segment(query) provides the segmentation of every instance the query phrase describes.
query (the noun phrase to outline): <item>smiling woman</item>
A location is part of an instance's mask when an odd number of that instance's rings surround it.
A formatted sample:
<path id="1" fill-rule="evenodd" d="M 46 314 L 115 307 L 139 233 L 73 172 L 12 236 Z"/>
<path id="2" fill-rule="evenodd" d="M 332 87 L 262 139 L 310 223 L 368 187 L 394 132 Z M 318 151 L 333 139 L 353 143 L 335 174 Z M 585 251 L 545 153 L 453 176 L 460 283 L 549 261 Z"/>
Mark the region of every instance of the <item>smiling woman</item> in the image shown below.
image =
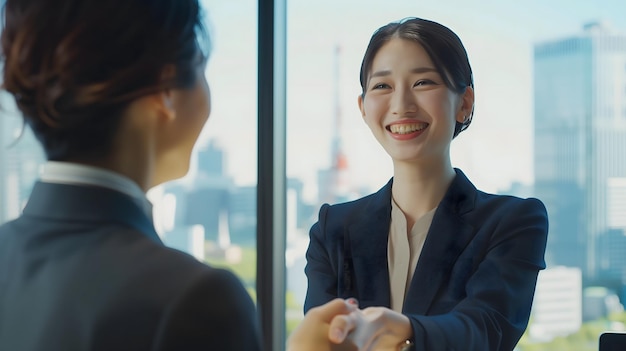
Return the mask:
<path id="1" fill-rule="evenodd" d="M 378 192 L 351 202 L 321 206 L 318 223 L 311 227 L 306 270 L 309 282 L 304 311 L 338 297 L 355 297 L 365 309 L 362 319 L 375 320 L 395 331 L 393 337 L 371 341 L 379 347 L 402 347 L 407 339 L 419 350 L 513 350 L 528 323 L 538 272 L 545 267 L 544 257 L 547 235 L 547 213 L 540 200 L 488 194 L 476 189 L 460 170 L 451 167 L 450 146 L 453 139 L 471 123 L 474 103 L 473 79 L 466 52 L 459 38 L 445 26 L 428 20 L 413 18 L 387 24 L 375 32 L 363 58 L 360 77 L 362 90 L 358 103 L 364 121 L 393 161 L 393 178 Z"/>
<path id="2" fill-rule="evenodd" d="M 449 154 L 449 147 L 454 133 L 458 133 L 471 122 L 471 113 L 473 106 L 473 90 L 470 85 L 459 94 L 449 88 L 443 78 L 448 75 L 446 71 L 439 73 L 429 56 L 422 46 L 408 39 L 397 37 L 387 40 L 369 65 L 366 61 L 364 67 L 370 67 L 371 75 L 367 76 L 363 93 L 359 98 L 359 107 L 366 123 L 378 141 L 392 157 L 394 164 L 399 167 L 399 163 L 421 158 L 425 163 L 427 158 L 437 163 L 443 154 Z M 427 131 L 424 140 L 418 137 Z M 393 141 L 405 141 L 400 144 Z"/>
<path id="3" fill-rule="evenodd" d="M 459 94 L 465 93 L 467 87 L 474 88 L 472 72 L 465 49 L 457 35 L 453 32 L 435 22 L 423 20 L 411 26 L 402 26 L 402 22 L 392 23 L 379 29 L 373 37 L 363 58 L 360 74 L 360 81 L 364 96 L 371 79 L 384 72 L 383 75 L 389 75 L 390 71 L 378 71 L 373 69 L 375 54 L 392 39 L 402 39 L 419 44 L 419 50 L 423 51 L 410 62 L 413 66 L 418 62 L 428 65 L 424 67 L 411 67 L 410 71 L 415 74 L 432 72 L 430 73 L 439 73 L 438 80 L 451 90 Z M 460 122 L 455 126 L 454 137 L 470 125 L 473 113 L 473 100 L 470 113 Z"/>
<path id="4" fill-rule="evenodd" d="M 260 350 L 255 309 L 247 291 L 231 272 L 205 265 L 189 255 L 164 246 L 153 225 L 151 207 L 145 193 L 148 189 L 188 173 L 192 149 L 210 113 L 209 89 L 204 72 L 210 49 L 198 0 L 71 0 L 62 2 L 6 0 L 2 35 L 3 87 L 15 100 L 25 122 L 39 139 L 48 159 L 20 217 L 0 226 L 0 267 L 11 267 L 0 271 L 0 350 L 196 350 L 213 348 L 223 350 Z"/>

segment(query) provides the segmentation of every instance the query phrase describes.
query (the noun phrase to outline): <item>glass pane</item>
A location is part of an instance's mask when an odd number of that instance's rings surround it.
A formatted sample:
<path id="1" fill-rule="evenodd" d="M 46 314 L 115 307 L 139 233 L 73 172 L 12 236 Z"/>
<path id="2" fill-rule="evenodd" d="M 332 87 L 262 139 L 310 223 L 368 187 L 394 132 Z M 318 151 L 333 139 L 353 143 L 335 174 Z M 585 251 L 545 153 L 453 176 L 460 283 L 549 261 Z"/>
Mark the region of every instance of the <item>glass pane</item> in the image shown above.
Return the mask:
<path id="1" fill-rule="evenodd" d="M 546 205 L 550 218 L 549 242 L 546 257 L 548 268 L 540 274 L 530 325 L 518 346 L 520 350 L 549 350 L 561 345 L 566 349 L 595 350 L 600 331 L 608 329 L 623 330 L 626 316 L 622 311 L 626 295 L 626 221 L 626 159 L 623 155 L 626 147 L 626 23 L 622 20 L 626 5 L 618 1 L 533 1 L 521 3 L 451 0 L 435 2 L 395 1 L 392 6 L 385 2 L 365 0 L 323 1 L 290 1 L 288 17 L 288 100 L 287 171 L 290 182 L 288 197 L 288 244 L 287 257 L 288 279 L 288 326 L 293 327 L 301 317 L 306 287 L 304 269 L 309 227 L 316 221 L 320 205 L 354 199 L 379 190 L 393 174 L 391 160 L 373 137 L 361 117 L 356 100 L 360 93 L 359 70 L 363 54 L 373 31 L 384 24 L 412 15 L 437 21 L 449 27 L 460 36 L 468 52 L 474 75 L 476 98 L 474 119 L 470 128 L 452 142 L 452 165 L 463 170 L 477 188 L 492 193 L 541 198 Z"/>

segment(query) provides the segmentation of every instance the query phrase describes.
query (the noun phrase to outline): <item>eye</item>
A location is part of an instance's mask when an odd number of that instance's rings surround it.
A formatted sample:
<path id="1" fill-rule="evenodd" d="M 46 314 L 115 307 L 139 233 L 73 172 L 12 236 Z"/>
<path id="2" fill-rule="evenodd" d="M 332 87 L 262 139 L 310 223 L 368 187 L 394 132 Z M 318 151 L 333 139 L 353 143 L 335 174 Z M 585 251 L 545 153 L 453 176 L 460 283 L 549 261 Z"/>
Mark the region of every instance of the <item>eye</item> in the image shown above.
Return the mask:
<path id="1" fill-rule="evenodd" d="M 389 88 L 389 85 L 385 83 L 376 83 L 378 84 L 374 84 L 371 89 L 373 90 L 380 89 L 384 89 Z"/>
<path id="2" fill-rule="evenodd" d="M 431 80 L 427 79 L 422 79 L 415 82 L 414 86 L 418 86 L 431 85 L 436 83 Z"/>

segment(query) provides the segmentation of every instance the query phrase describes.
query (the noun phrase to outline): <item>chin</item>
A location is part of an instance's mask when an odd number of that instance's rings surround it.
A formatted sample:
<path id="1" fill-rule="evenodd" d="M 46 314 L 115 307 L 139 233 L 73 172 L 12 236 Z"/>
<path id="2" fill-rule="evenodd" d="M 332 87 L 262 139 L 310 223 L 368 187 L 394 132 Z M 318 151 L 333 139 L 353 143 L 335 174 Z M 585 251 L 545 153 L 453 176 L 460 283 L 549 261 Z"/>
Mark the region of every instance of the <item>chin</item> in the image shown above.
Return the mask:
<path id="1" fill-rule="evenodd" d="M 189 162 L 184 165 L 179 164 L 177 165 L 171 165 L 168 167 L 163 167 L 162 172 L 158 172 L 161 174 L 156 174 L 154 178 L 154 186 L 162 184 L 171 181 L 179 179 L 187 175 L 189 171 Z"/>
<path id="2" fill-rule="evenodd" d="M 189 170 L 189 165 L 187 165 L 184 168 L 173 171 L 171 176 L 168 180 L 168 181 L 182 178 L 188 174 Z"/>

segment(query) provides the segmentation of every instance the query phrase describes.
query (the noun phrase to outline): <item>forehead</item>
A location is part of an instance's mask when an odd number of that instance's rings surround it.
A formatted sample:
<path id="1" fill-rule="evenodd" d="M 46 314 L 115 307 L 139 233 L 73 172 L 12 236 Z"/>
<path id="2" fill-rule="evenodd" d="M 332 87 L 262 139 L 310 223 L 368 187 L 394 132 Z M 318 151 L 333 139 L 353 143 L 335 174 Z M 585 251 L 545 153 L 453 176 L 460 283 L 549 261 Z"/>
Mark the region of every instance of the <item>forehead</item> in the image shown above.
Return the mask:
<path id="1" fill-rule="evenodd" d="M 427 67 L 428 68 L 435 68 L 431 58 L 422 45 L 415 41 L 399 38 L 393 38 L 381 46 L 374 56 L 370 70 L 370 74 L 379 70 L 410 69 Z"/>

